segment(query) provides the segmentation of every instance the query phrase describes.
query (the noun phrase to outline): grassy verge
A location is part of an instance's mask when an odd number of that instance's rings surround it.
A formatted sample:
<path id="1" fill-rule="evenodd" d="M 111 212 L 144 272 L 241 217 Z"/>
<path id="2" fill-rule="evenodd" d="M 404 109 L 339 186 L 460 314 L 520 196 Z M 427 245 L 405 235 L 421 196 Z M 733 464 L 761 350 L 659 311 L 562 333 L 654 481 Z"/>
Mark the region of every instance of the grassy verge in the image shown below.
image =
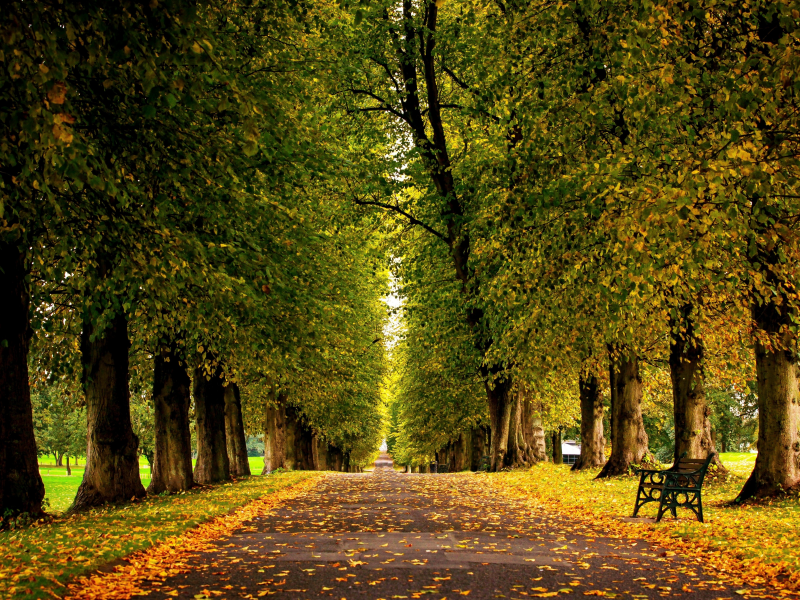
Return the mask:
<path id="1" fill-rule="evenodd" d="M 657 525 L 651 522 L 631 524 L 645 535 L 651 533 L 660 538 L 682 539 L 700 547 L 729 552 L 745 560 L 756 559 L 762 563 L 781 567 L 800 574 L 800 538 L 796 534 L 800 519 L 800 503 L 796 495 L 737 506 L 730 505 L 752 469 L 755 454 L 722 454 L 723 463 L 731 470 L 731 475 L 725 483 L 706 479 L 703 492 L 703 500 L 706 523 L 698 523 L 690 511 L 680 509 L 677 521 L 668 516 Z M 497 484 L 511 492 L 533 497 L 556 511 L 586 515 L 593 519 L 604 520 L 631 517 L 639 477 L 623 477 L 594 481 L 595 471 L 575 473 L 569 471 L 569 467 L 544 463 L 526 471 L 498 474 L 492 476 Z M 652 503 L 640 510 L 639 516 L 655 517 L 658 504 Z"/>
<path id="2" fill-rule="evenodd" d="M 199 489 L 176 495 L 151 497 L 139 502 L 123 505 L 110 505 L 80 514 L 57 517 L 54 521 L 35 525 L 23 530 L 0 532 L 0 598 L 49 598 L 62 593 L 67 580 L 138 550 L 147 548 L 171 536 L 179 534 L 213 517 L 223 514 L 265 495 L 294 484 L 316 474 L 309 472 L 289 472 L 264 477 L 256 476 L 233 483 Z"/>
<path id="3" fill-rule="evenodd" d="M 84 466 L 72 467 L 72 475 L 67 476 L 65 467 L 54 467 L 54 457 L 44 457 L 44 462 L 40 459 L 40 471 L 45 487 L 46 508 L 49 513 L 61 513 L 67 510 L 72 503 L 83 476 Z M 146 488 L 150 482 L 150 472 L 146 460 L 142 458 L 140 462 L 140 474 L 143 484 Z M 249 457 L 251 472 L 255 475 L 260 475 L 264 461 L 263 457 Z"/>

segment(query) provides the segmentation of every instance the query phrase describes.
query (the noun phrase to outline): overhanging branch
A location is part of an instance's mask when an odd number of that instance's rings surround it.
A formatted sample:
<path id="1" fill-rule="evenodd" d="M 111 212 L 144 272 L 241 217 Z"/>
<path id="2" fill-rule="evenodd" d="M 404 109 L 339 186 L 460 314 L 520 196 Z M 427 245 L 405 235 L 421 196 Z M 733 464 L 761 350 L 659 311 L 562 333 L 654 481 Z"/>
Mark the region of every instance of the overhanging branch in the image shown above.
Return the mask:
<path id="1" fill-rule="evenodd" d="M 398 206 L 375 201 L 354 199 L 356 204 L 362 206 L 373 206 L 378 207 L 398 213 L 404 217 L 413 225 L 418 225 L 450 246 L 450 243 L 447 237 L 425 223 L 419 220 L 409 213 L 405 211 Z"/>

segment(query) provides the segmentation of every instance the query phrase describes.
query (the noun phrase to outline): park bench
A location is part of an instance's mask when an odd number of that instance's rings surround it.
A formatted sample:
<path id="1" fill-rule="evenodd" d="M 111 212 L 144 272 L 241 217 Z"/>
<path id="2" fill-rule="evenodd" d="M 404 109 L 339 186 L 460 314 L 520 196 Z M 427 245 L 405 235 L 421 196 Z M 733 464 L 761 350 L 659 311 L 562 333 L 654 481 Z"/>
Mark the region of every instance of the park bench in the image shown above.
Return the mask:
<path id="1" fill-rule="evenodd" d="M 438 464 L 437 467 L 437 472 L 441 474 L 442 473 L 448 473 L 449 471 L 449 465 L 445 464 Z"/>
<path id="2" fill-rule="evenodd" d="M 676 508 L 680 507 L 690 509 L 697 517 L 700 522 L 704 522 L 703 515 L 701 492 L 704 478 L 715 453 L 710 453 L 706 459 L 688 459 L 685 451 L 675 464 L 667 470 L 639 469 L 640 479 L 633 516 L 636 517 L 639 510 L 643 505 L 652 502 L 659 502 L 659 506 L 656 521 L 660 521 L 665 511 L 669 510 L 677 519 Z"/>

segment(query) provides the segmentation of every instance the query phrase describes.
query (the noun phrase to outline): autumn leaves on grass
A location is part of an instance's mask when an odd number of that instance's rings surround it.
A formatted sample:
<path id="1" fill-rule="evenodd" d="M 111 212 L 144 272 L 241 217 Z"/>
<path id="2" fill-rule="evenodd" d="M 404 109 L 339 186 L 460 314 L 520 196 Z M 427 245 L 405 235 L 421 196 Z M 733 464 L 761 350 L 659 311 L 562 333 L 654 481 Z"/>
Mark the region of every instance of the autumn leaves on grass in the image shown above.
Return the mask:
<path id="1" fill-rule="evenodd" d="M 800 508 L 795 497 L 742 506 L 731 506 L 730 501 L 733 492 L 740 487 L 748 466 L 740 473 L 732 472 L 728 482 L 712 484 L 704 489 L 704 505 L 707 515 L 706 523 L 698 523 L 691 514 L 678 513 L 679 520 L 666 519 L 656 526 L 651 521 L 630 523 L 627 519 L 633 507 L 638 479 L 625 477 L 608 480 L 592 480 L 591 474 L 583 472 L 567 474 L 563 467 L 546 463 L 527 471 L 487 476 L 488 481 L 506 494 L 524 498 L 531 503 L 532 510 L 560 514 L 568 512 L 579 526 L 586 528 L 602 528 L 615 536 L 648 540 L 688 557 L 697 557 L 719 572 L 719 579 L 733 585 L 768 586 L 787 593 L 800 592 L 800 541 L 787 533 L 796 531 L 800 518 Z M 643 510 L 641 516 L 654 516 Z"/>
<path id="2" fill-rule="evenodd" d="M 131 505 L 110 505 L 90 511 L 57 518 L 52 522 L 19 531 L 0 532 L 0 558 L 0 598 L 46 598 L 63 595 L 69 580 L 129 555 L 124 565 L 112 573 L 82 578 L 69 585 L 70 593 L 81 598 L 106 598 L 125 597 L 137 589 L 139 572 L 153 577 L 168 572 L 163 565 L 176 568 L 183 553 L 214 537 L 295 494 L 301 493 L 320 475 L 307 472 L 294 472 L 264 477 L 253 477 L 233 483 L 208 487 L 183 494 L 154 497 Z"/>

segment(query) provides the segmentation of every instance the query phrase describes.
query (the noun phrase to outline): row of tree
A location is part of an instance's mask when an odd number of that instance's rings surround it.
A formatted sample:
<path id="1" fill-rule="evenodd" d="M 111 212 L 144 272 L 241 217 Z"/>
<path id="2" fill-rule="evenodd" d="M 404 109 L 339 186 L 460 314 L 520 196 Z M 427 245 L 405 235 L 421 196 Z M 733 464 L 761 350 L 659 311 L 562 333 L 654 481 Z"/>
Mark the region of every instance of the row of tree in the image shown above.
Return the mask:
<path id="1" fill-rule="evenodd" d="M 716 450 L 710 431 L 707 389 L 744 394 L 748 378 L 757 383 L 759 458 L 738 498 L 779 493 L 800 484 L 800 408 L 797 375 L 799 231 L 799 15 L 793 3 L 779 1 L 533 2 L 401 2 L 370 2 L 336 30 L 344 55 L 332 75 L 343 105 L 375 142 L 390 137 L 396 142 L 384 156 L 383 176 L 362 187 L 356 201 L 394 215 L 404 226 L 397 234 L 398 273 L 408 321 L 394 392 L 405 433 L 420 456 L 458 441 L 480 423 L 488 426 L 492 470 L 536 461 L 536 418 L 558 424 L 580 415 L 583 456 L 577 468 L 602 468 L 600 476 L 618 475 L 647 460 L 649 448 L 642 412 L 644 389 L 671 393 L 674 416 L 674 453 L 700 458 Z M 607 389 L 610 402 L 611 455 L 605 461 L 602 390 Z"/>
<path id="2" fill-rule="evenodd" d="M 54 384 L 80 392 L 60 398 L 86 412 L 86 469 L 74 503 L 76 509 L 143 496 L 130 400 L 132 391 L 151 408 L 155 447 L 150 492 L 175 491 L 248 473 L 244 432 L 264 431 L 271 451 L 268 470 L 293 463 L 320 466 L 323 456 L 335 469 L 363 463 L 380 441 L 382 422 L 380 393 L 385 363 L 381 334 L 385 313 L 386 263 L 373 231 L 376 217 L 352 212 L 345 184 L 354 165 L 344 160 L 341 115 L 325 112 L 326 97 L 314 80 L 314 65 L 303 59 L 313 34 L 307 5 L 279 0 L 236 2 L 42 2 L 6 2 L 1 19 L 0 145 L 2 184 L 0 223 L 0 511 L 40 513 L 44 492 L 37 461 L 30 386 L 42 393 Z M 194 420 L 198 464 L 192 469 L 190 420 Z M 311 463 L 301 455 L 310 434 L 314 441 Z"/>

